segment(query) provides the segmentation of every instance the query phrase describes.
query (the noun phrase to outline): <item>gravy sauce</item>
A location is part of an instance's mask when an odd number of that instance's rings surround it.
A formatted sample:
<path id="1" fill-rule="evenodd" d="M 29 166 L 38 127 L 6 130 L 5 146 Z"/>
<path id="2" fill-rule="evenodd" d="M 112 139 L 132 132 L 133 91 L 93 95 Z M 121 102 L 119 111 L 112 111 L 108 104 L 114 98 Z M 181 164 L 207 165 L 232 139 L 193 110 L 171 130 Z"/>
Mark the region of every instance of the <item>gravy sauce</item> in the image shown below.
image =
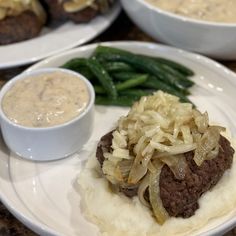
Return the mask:
<path id="1" fill-rule="evenodd" d="M 167 11 L 184 16 L 196 19 L 207 21 L 226 23 L 236 23 L 236 0 L 169 0 L 171 1 L 165 0 L 145 0 L 155 6 Z"/>
<path id="2" fill-rule="evenodd" d="M 17 81 L 15 85 L 4 95 L 2 102 L 2 107 L 3 111 L 9 119 L 17 124 L 29 127 L 48 127 L 62 124 L 76 117 L 85 109 L 89 102 L 89 92 L 85 82 L 76 76 L 61 72 L 51 72 L 26 78 L 26 79 Z"/>

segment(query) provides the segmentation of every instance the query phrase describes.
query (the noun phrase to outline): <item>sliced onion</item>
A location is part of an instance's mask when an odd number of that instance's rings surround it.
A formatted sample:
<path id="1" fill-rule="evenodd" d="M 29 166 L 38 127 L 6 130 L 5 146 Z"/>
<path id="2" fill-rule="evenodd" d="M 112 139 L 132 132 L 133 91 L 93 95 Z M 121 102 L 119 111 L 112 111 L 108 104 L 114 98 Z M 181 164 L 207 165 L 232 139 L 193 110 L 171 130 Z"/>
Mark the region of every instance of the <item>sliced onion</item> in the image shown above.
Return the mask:
<path id="1" fill-rule="evenodd" d="M 195 143 L 191 144 L 182 144 L 170 146 L 162 144 L 156 142 L 150 141 L 150 145 L 151 144 L 153 148 L 157 149 L 159 151 L 163 152 L 167 152 L 172 155 L 175 155 L 184 153 L 194 150 L 196 148 L 196 144 Z"/>
<path id="2" fill-rule="evenodd" d="M 220 146 L 219 143 L 215 148 L 208 153 L 205 159 L 206 160 L 211 160 L 215 158 L 218 154 Z"/>
<path id="3" fill-rule="evenodd" d="M 193 142 L 198 143 L 200 140 L 202 135 L 197 131 L 193 130 L 192 129 Z"/>
<path id="4" fill-rule="evenodd" d="M 150 171 L 152 173 L 154 173 L 156 170 L 155 166 L 152 164 L 152 160 L 151 162 L 150 160 L 147 166 L 149 172 Z"/>
<path id="5" fill-rule="evenodd" d="M 209 126 L 205 133 L 203 134 L 201 138 L 197 144 L 197 147 L 194 154 L 194 158 L 193 158 L 196 164 L 199 166 L 203 163 L 204 160 L 207 160 L 207 156 L 216 148 L 219 143 L 220 136 L 220 132 L 224 130 L 224 128 L 217 126 Z M 216 154 L 215 156 L 219 153 L 214 153 Z"/>
<path id="6" fill-rule="evenodd" d="M 145 177 L 142 180 L 139 186 L 138 191 L 138 196 L 140 201 L 144 206 L 149 207 L 150 207 L 150 203 L 146 201 L 146 200 L 144 196 L 147 188 L 148 188 L 150 180 L 150 175 L 148 172 Z"/>
<path id="7" fill-rule="evenodd" d="M 148 164 L 152 158 L 153 156 L 154 150 L 151 150 L 151 152 L 146 154 L 142 160 L 142 164 L 145 168 L 146 166 L 147 168 Z"/>
<path id="8" fill-rule="evenodd" d="M 150 174 L 149 183 L 149 193 L 150 203 L 152 207 L 153 211 L 155 217 L 157 222 L 162 225 L 167 220 L 169 216 L 164 207 L 162 201 L 160 197 L 160 188 L 159 184 L 161 169 L 163 165 L 159 161 L 158 164 L 154 166 L 156 166 L 156 172 L 152 174 L 152 173 Z"/>
<path id="9" fill-rule="evenodd" d="M 128 179 L 128 183 L 131 184 L 135 184 L 139 182 L 145 175 L 147 172 L 147 167 L 142 165 L 142 156 L 138 156 L 140 157 L 136 157 L 131 169 L 130 172 Z"/>
<path id="10" fill-rule="evenodd" d="M 184 126 L 181 126 L 181 130 L 183 138 L 183 140 L 185 144 L 189 144 L 193 143 L 193 139 L 190 129 L 190 127 L 186 125 L 182 125 Z"/>
<path id="11" fill-rule="evenodd" d="M 120 174 L 121 174 L 123 181 L 123 182 L 127 182 L 130 171 L 133 164 L 133 160 L 123 160 L 118 163 L 116 168 L 119 169 Z"/>
<path id="12" fill-rule="evenodd" d="M 202 133 L 206 132 L 207 129 L 209 125 L 209 122 L 208 113 L 206 112 L 202 114 L 197 110 L 193 110 L 194 120 L 199 132 Z"/>

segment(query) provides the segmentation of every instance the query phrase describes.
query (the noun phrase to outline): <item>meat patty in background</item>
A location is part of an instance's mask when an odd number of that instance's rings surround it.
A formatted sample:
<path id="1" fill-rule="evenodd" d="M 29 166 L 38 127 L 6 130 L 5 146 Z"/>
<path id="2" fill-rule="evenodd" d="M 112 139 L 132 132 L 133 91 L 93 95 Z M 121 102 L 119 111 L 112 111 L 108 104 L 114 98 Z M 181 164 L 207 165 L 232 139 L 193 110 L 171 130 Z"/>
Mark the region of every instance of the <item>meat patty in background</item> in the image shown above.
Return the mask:
<path id="1" fill-rule="evenodd" d="M 18 2 L 11 4 L 9 0 L 9 6 L 7 5 L 7 1 L 0 3 L 0 11 L 6 14 L 2 14 L 0 20 L 0 45 L 3 45 L 17 42 L 25 40 L 30 39 L 37 36 L 40 32 L 44 25 L 46 21 L 46 14 L 42 6 L 38 0 L 32 0 L 28 3 Z"/>
<path id="2" fill-rule="evenodd" d="M 0 0 L 0 45 L 4 45 L 22 41 L 33 38 L 39 35 L 42 29 L 45 24 L 49 24 L 51 26 L 56 26 L 61 24 L 68 20 L 70 20 L 76 23 L 82 23 L 87 22 L 91 20 L 98 14 L 107 12 L 110 8 L 114 1 L 115 0 L 90 0 L 82 2 L 78 2 L 71 0 L 31 0 L 27 3 L 24 1 L 19 1 L 12 3 L 12 0 L 4 0 L 2 3 Z M 83 7 L 78 7 L 80 3 Z M 3 14 L 7 12 L 6 16 Z"/>
<path id="3" fill-rule="evenodd" d="M 65 12 L 64 11 L 61 1 L 57 0 L 41 0 L 42 5 L 43 5 L 46 10 L 48 14 L 48 24 L 52 24 L 54 25 L 62 23 L 66 21 L 67 17 Z"/>
<path id="4" fill-rule="evenodd" d="M 5 18 L 5 19 L 0 21 L 0 45 L 3 45 L 17 42 L 33 38 L 37 36 L 40 32 L 43 26 L 42 24 L 36 15 L 31 11 L 26 11 L 17 16 L 10 16 Z"/>
<path id="5" fill-rule="evenodd" d="M 88 0 L 81 3 L 71 0 L 41 0 L 42 2 L 49 14 L 49 24 L 55 25 L 65 21 L 68 19 L 74 22 L 75 23 L 82 23 L 87 22 L 91 20 L 98 14 L 107 12 L 111 6 L 113 4 L 114 0 Z"/>

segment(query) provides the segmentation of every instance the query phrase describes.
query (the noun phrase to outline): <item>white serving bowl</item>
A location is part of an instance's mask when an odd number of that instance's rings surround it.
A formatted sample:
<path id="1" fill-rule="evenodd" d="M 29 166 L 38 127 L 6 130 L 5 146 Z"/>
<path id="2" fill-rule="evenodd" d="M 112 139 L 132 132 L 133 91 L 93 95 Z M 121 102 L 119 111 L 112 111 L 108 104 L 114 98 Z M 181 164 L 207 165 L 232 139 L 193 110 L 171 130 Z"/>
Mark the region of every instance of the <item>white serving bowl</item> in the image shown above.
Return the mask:
<path id="1" fill-rule="evenodd" d="M 200 53 L 218 59 L 236 59 L 236 45 L 235 41 L 236 35 L 236 24 L 220 23 L 216 23 L 197 20 L 177 15 L 163 10 L 148 3 L 144 0 L 121 0 L 123 7 L 129 16 L 133 21 L 138 26 L 145 32 L 157 40 L 183 49 Z"/>
<path id="2" fill-rule="evenodd" d="M 74 153 L 82 148 L 91 135 L 93 126 L 95 93 L 93 87 L 89 81 L 82 75 L 65 69 L 53 68 L 46 68 L 34 71 L 22 73 L 14 78 L 4 85 L 0 92 L 0 121 L 3 138 L 9 149 L 18 155 L 24 158 L 36 161 L 49 161 L 64 158 Z M 17 124 L 10 120 L 5 114 L 2 109 L 2 100 L 5 94 L 17 81 L 25 79 L 30 76 L 38 75 L 57 71 L 77 76 L 80 79 L 85 82 L 88 89 L 90 99 L 86 107 L 78 116 L 71 120 L 59 125 L 48 127 L 28 127 Z"/>

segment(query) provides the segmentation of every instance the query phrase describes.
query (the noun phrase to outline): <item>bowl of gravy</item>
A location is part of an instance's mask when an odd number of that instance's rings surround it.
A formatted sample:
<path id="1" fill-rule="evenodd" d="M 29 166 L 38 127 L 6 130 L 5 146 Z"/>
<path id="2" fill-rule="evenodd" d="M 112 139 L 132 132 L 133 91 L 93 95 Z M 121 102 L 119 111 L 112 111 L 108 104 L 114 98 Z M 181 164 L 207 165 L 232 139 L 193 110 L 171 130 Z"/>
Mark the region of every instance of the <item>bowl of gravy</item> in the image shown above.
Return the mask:
<path id="1" fill-rule="evenodd" d="M 235 42 L 236 32 L 236 1 L 232 0 L 173 0 L 169 1 L 163 0 L 133 0 L 131 1 L 121 0 L 123 7 L 132 20 L 145 32 L 158 41 L 180 48 L 191 51 L 200 53 L 218 59 L 223 59 L 227 60 L 236 59 L 236 46 Z"/>
<path id="2" fill-rule="evenodd" d="M 80 150 L 90 137 L 93 128 L 94 104 L 95 95 L 93 87 L 87 79 L 80 74 L 65 69 L 53 68 L 47 68 L 21 74 L 14 78 L 4 85 L 0 93 L 0 103 L 1 101 L 0 114 L 1 128 L 4 141 L 11 151 L 24 158 L 37 161 L 47 161 L 60 159 L 68 156 Z"/>

